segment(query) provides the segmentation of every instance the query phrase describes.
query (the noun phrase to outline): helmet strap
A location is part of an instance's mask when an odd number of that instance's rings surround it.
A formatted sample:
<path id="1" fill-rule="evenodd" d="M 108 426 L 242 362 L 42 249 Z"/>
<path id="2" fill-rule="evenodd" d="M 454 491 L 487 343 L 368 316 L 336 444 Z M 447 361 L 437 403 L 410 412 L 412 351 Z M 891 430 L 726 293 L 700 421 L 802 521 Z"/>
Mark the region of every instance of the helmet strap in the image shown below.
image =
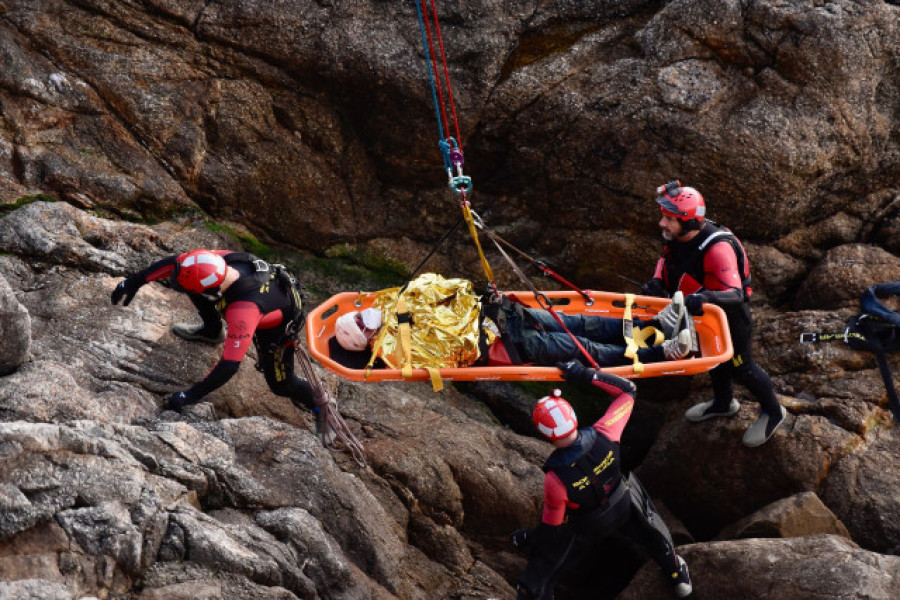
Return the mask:
<path id="1" fill-rule="evenodd" d="M 176 291 L 184 293 L 189 293 L 188 290 L 184 289 L 180 284 L 177 279 L 181 269 L 181 264 L 176 261 L 172 272 L 169 277 L 168 282 L 170 287 Z"/>
<path id="2" fill-rule="evenodd" d="M 686 232 L 698 231 L 703 227 L 703 221 L 698 219 L 692 218 L 693 219 L 679 220 L 682 225 L 683 232 L 688 233 Z"/>

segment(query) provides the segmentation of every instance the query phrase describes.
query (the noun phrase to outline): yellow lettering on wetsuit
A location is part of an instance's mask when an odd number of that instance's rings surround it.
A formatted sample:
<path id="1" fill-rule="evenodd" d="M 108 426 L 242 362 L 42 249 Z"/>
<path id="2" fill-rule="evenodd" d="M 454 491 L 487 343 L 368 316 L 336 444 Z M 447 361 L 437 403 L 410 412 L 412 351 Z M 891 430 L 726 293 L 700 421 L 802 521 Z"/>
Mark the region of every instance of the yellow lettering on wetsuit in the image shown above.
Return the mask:
<path id="1" fill-rule="evenodd" d="M 590 484 L 590 479 L 586 476 L 578 480 L 573 483 L 572 486 L 580 491 L 582 490 Z"/>
<path id="2" fill-rule="evenodd" d="M 611 426 L 631 412 L 634 402 L 632 399 L 621 406 L 615 411 L 611 417 L 604 422 L 604 426 Z"/>
<path id="3" fill-rule="evenodd" d="M 276 382 L 281 383 L 287 379 L 287 374 L 283 358 L 283 348 L 278 348 L 274 353 L 273 359 Z"/>
<path id="4" fill-rule="evenodd" d="M 614 456 L 612 451 L 609 451 L 607 455 L 602 462 L 595 466 L 593 470 L 594 474 L 599 474 L 611 465 L 614 460 Z"/>
<path id="5" fill-rule="evenodd" d="M 605 458 L 601 462 L 594 466 L 592 470 L 594 475 L 590 477 L 586 476 L 572 483 L 572 487 L 580 491 L 584 490 L 589 485 L 597 481 L 597 476 L 609 467 L 614 462 L 615 458 L 613 452 L 610 450 Z"/>
<path id="6" fill-rule="evenodd" d="M 260 294 L 264 294 L 268 292 L 270 288 L 271 281 L 275 277 L 274 273 L 273 273 L 269 275 L 269 279 L 260 287 L 259 292 Z"/>

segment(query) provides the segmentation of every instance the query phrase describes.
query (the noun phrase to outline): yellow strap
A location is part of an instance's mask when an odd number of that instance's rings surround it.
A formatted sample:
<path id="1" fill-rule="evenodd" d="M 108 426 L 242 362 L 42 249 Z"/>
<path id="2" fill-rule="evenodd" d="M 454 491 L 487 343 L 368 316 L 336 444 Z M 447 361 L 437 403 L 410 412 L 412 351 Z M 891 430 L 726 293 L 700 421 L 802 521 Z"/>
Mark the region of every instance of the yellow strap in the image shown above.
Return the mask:
<path id="1" fill-rule="evenodd" d="M 623 336 L 626 344 L 625 355 L 628 358 L 632 358 L 634 362 L 632 370 L 636 373 L 642 373 L 644 370 L 644 365 L 639 361 L 638 354 L 638 346 L 633 336 L 632 305 L 635 299 L 635 295 L 630 293 L 625 293 L 625 310 L 623 316 Z"/>
<path id="2" fill-rule="evenodd" d="M 636 358 L 636 353 L 638 348 L 633 338 L 632 307 L 634 300 L 634 294 L 627 293 L 625 296 L 625 306 L 622 323 L 623 325 L 623 335 L 626 345 L 625 356 L 628 358 Z"/>
<path id="3" fill-rule="evenodd" d="M 373 345 L 371 356 L 366 366 L 364 377 L 366 380 L 370 374 L 371 370 L 380 350 L 383 340 L 385 337 L 386 328 L 382 328 Z"/>
<path id="4" fill-rule="evenodd" d="M 402 295 L 398 298 L 397 307 L 399 342 L 401 354 L 401 374 L 404 378 L 408 378 L 412 376 L 412 358 L 411 354 L 412 340 L 409 313 L 406 306 L 405 300 Z"/>
<path id="5" fill-rule="evenodd" d="M 651 326 L 644 327 L 633 327 L 634 338 L 639 348 L 645 348 L 661 344 L 664 340 L 664 334 L 659 330 Z"/>
<path id="6" fill-rule="evenodd" d="M 433 367 L 425 367 L 429 374 L 434 392 L 440 392 L 443 388 L 443 383 L 438 369 Z"/>
<path id="7" fill-rule="evenodd" d="M 468 202 L 463 202 L 462 204 L 463 214 L 468 226 L 471 235 L 477 248 L 483 269 L 488 279 L 488 281 L 493 282 L 494 278 L 491 268 L 484 254 L 479 240 L 478 235 Z"/>

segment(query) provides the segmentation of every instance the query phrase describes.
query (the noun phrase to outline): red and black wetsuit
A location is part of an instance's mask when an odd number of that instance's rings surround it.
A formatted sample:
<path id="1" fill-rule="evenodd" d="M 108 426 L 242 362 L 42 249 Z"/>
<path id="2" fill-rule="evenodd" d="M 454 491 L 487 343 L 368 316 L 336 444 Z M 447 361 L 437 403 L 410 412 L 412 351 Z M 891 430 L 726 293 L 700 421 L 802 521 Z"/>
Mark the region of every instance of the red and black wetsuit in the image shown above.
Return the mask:
<path id="1" fill-rule="evenodd" d="M 659 279 L 670 296 L 679 290 L 686 294 L 701 294 L 705 301 L 720 306 L 726 314 L 734 351 L 732 360 L 721 364 L 710 372 L 716 406 L 723 409 L 729 406 L 733 397 L 733 379 L 747 387 L 767 414 L 774 417 L 780 417 L 780 407 L 770 378 L 754 360 L 752 352 L 752 320 L 749 305 L 751 293 L 749 261 L 743 247 L 730 231 L 708 220 L 694 238 L 686 242 L 671 240 L 666 243 L 662 256 L 657 263 L 654 278 Z"/>
<path id="2" fill-rule="evenodd" d="M 635 476 L 622 477 L 620 454 L 620 439 L 633 410 L 635 387 L 630 381 L 598 372 L 592 384 L 616 397 L 605 413 L 591 428 L 579 429 L 576 441 L 568 447 L 556 449 L 545 462 L 544 504 L 541 524 L 535 532 L 535 546 L 525 571 L 519 579 L 519 600 L 550 600 L 564 562 L 577 560 L 575 547 L 581 548 L 588 545 L 574 543 L 576 537 L 584 537 L 596 542 L 615 532 L 621 533 L 641 544 L 668 577 L 679 568 L 670 533 Z"/>
<path id="3" fill-rule="evenodd" d="M 212 252 L 221 256 L 227 265 L 237 270 L 240 275 L 219 298 L 212 298 L 204 294 L 188 294 L 204 323 L 203 330 L 213 337 L 220 331 L 222 315 L 227 325 L 227 337 L 224 343 L 222 357 L 205 377 L 185 392 L 190 402 L 197 402 L 206 395 L 225 384 L 237 371 L 251 344 L 256 343 L 259 359 L 259 365 L 271 390 L 278 395 L 291 398 L 294 403 L 313 408 L 313 393 L 308 382 L 294 374 L 294 347 L 284 343 L 286 328 L 291 321 L 300 317 L 300 302 L 293 291 L 282 284 L 273 266 L 248 253 L 217 250 Z M 184 254 L 169 256 L 151 265 L 137 275 L 146 283 L 167 280 L 174 270 L 177 261 L 183 258 Z"/>

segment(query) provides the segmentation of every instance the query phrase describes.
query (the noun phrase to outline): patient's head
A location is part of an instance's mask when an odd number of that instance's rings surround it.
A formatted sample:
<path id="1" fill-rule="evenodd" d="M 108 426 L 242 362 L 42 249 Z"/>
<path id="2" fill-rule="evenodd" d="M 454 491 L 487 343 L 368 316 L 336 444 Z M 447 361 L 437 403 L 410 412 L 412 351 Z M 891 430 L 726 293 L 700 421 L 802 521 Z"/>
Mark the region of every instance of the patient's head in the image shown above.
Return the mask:
<path id="1" fill-rule="evenodd" d="M 335 326 L 335 336 L 340 346 L 346 350 L 353 351 L 361 351 L 366 349 L 370 340 L 375 336 L 382 324 L 382 316 L 380 310 L 369 308 L 362 311 L 355 311 L 343 314 L 337 320 Z"/>

